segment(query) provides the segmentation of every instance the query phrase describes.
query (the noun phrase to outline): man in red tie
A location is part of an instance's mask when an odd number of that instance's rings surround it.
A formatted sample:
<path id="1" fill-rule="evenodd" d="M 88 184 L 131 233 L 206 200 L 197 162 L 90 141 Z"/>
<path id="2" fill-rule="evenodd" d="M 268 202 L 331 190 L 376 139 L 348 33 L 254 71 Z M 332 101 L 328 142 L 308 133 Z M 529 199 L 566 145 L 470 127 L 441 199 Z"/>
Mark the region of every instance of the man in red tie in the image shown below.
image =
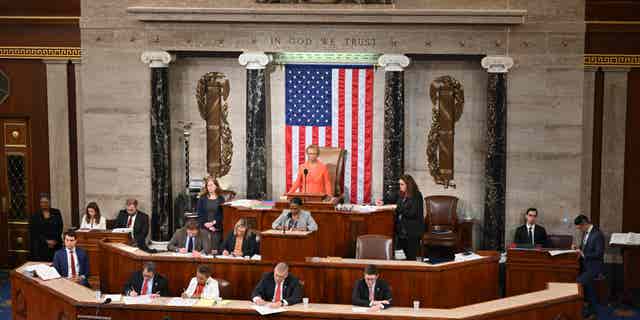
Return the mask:
<path id="1" fill-rule="evenodd" d="M 352 296 L 352 304 L 358 306 L 369 307 L 373 311 L 377 311 L 391 307 L 392 296 L 390 287 L 384 280 L 380 279 L 377 268 L 373 265 L 368 265 L 365 269 L 363 279 L 357 280 L 353 287 Z"/>
<path id="2" fill-rule="evenodd" d="M 276 265 L 273 272 L 265 273 L 253 291 L 252 296 L 252 301 L 258 305 L 266 305 L 273 308 L 296 304 L 302 302 L 303 290 L 298 280 L 295 276 L 288 274 L 288 264 L 281 262 Z"/>
<path id="3" fill-rule="evenodd" d="M 126 199 L 126 208 L 121 210 L 120 211 L 117 216 L 115 226 L 117 228 L 128 228 L 132 229 L 132 236 L 137 247 L 143 250 L 148 250 L 146 243 L 146 238 L 149 231 L 149 218 L 147 214 L 138 210 L 138 201 L 135 199 Z"/>
<path id="4" fill-rule="evenodd" d="M 168 281 L 162 276 L 156 272 L 156 266 L 154 262 L 145 262 L 142 270 L 134 272 L 125 285 L 123 290 L 124 294 L 130 296 L 149 295 L 152 297 L 165 296 L 169 296 L 168 285 Z"/>
<path id="5" fill-rule="evenodd" d="M 53 265 L 60 275 L 73 281 L 88 286 L 89 284 L 87 278 L 88 278 L 89 266 L 88 256 L 84 250 L 75 246 L 77 241 L 75 231 L 69 230 L 64 233 L 64 243 L 65 247 L 57 251 L 54 256 Z"/>

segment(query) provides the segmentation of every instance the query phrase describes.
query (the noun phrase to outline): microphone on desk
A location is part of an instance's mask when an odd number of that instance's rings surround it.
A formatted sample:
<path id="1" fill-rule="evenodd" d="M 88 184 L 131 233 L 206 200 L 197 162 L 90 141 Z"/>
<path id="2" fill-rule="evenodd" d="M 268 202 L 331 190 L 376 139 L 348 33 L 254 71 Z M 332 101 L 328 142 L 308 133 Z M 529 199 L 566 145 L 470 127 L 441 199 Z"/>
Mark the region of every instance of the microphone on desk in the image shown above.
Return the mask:
<path id="1" fill-rule="evenodd" d="M 108 304 L 112 302 L 112 299 L 110 298 L 106 298 L 103 302 L 98 304 L 96 308 L 96 311 L 95 316 L 97 317 L 99 313 L 100 309 L 101 306 L 104 305 Z"/>
<path id="2" fill-rule="evenodd" d="M 309 172 L 307 168 L 304 168 L 303 172 L 304 176 L 304 193 L 308 192 L 307 191 L 307 178 L 308 172 Z"/>

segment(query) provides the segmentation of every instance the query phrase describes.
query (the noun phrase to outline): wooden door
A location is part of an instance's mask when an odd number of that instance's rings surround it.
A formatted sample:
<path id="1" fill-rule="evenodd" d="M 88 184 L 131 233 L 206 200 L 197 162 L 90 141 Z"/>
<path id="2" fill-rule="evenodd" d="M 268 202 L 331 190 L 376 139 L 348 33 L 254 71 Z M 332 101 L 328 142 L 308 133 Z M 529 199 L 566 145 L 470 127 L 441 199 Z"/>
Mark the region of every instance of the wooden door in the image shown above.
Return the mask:
<path id="1" fill-rule="evenodd" d="M 31 184 L 31 162 L 30 127 L 27 119 L 13 118 L 0 118 L 0 126 L 2 130 L 2 143 L 0 147 L 0 234 L 2 238 L 0 242 L 0 260 L 4 267 L 12 267 L 27 260 L 29 253 L 29 239 L 28 226 L 29 216 L 35 207 L 32 199 L 35 198 Z"/>

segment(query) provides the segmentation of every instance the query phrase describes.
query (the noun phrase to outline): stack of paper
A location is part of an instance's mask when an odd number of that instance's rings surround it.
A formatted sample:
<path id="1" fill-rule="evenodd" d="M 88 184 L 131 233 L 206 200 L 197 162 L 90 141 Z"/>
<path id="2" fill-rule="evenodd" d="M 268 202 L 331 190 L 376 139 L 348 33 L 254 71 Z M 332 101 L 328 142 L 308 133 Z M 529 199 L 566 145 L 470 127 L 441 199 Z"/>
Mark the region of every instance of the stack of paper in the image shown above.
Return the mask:
<path id="1" fill-rule="evenodd" d="M 610 240 L 610 244 L 632 245 L 640 245 L 640 233 L 635 233 L 631 232 L 629 233 L 613 233 L 611 236 Z"/>
<path id="2" fill-rule="evenodd" d="M 551 250 L 547 252 L 552 256 L 555 256 L 565 254 L 577 252 L 576 250 Z"/>
<path id="3" fill-rule="evenodd" d="M 133 229 L 131 228 L 116 228 L 112 229 L 112 232 L 117 233 L 128 233 L 132 232 Z"/>
<path id="4" fill-rule="evenodd" d="M 265 306 L 252 306 L 253 309 L 257 311 L 260 315 L 266 315 L 280 313 L 287 311 L 283 308 L 272 308 Z"/>
<path id="5" fill-rule="evenodd" d="M 166 304 L 169 306 L 173 306 L 190 307 L 194 305 L 197 301 L 196 299 L 186 299 L 179 297 L 175 297 L 171 299 L 170 299 L 168 303 Z"/>
<path id="6" fill-rule="evenodd" d="M 61 277 L 57 270 L 54 268 L 46 264 L 38 264 L 36 265 L 29 266 L 24 269 L 24 270 L 28 272 L 33 272 L 39 277 L 43 280 L 49 280 L 53 279 L 62 278 Z"/>
<path id="7" fill-rule="evenodd" d="M 141 295 L 143 296 L 138 296 L 134 297 L 128 296 L 123 297 L 123 301 L 125 305 L 134 304 L 149 304 L 153 301 L 149 295 Z"/>

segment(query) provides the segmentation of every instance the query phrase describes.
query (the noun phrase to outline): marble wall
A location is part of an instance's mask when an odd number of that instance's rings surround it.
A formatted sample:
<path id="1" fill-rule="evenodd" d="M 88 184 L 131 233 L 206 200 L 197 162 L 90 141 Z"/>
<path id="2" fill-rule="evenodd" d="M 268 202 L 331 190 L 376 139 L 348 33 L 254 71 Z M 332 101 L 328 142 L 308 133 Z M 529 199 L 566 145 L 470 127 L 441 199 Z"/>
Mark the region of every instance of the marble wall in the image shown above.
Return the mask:
<path id="1" fill-rule="evenodd" d="M 143 210 L 150 208 L 150 148 L 149 125 L 150 94 L 148 66 L 140 62 L 140 54 L 146 50 L 227 52 L 224 58 L 180 58 L 169 66 L 173 128 L 172 151 L 174 190 L 183 190 L 182 146 L 177 120 L 194 121 L 191 158 L 192 177 L 204 174 L 204 129 L 194 99 L 196 82 L 206 71 L 224 71 L 231 81 L 230 114 L 234 145 L 234 159 L 229 182 L 241 195 L 245 193 L 245 71 L 228 52 L 258 51 L 317 51 L 427 54 L 412 63 L 405 73 L 406 97 L 406 169 L 416 177 L 424 194 L 454 194 L 462 197 L 461 212 L 482 219 L 485 113 L 487 76 L 476 57 L 485 54 L 509 55 L 515 59 L 515 65 L 508 74 L 507 242 L 522 219 L 524 209 L 533 205 L 540 209 L 542 223 L 555 233 L 571 233 L 563 220 L 584 210 L 583 141 L 583 95 L 584 1 L 468 0 L 399 0 L 397 8 L 482 9 L 527 9 L 525 24 L 483 25 L 448 24 L 386 25 L 310 24 L 306 25 L 231 23 L 178 23 L 170 21 L 146 22 L 126 9 L 130 6 L 152 6 L 259 7 L 249 0 L 227 1 L 202 0 L 176 3 L 168 0 L 83 0 L 81 25 L 83 54 L 81 72 L 82 90 L 79 94 L 82 153 L 81 199 L 99 201 L 107 217 L 112 217 L 128 197 L 138 197 Z M 426 135 L 431 119 L 427 87 L 431 80 L 447 72 L 461 81 L 465 89 L 465 112 L 457 126 L 455 167 L 457 188 L 445 190 L 433 183 L 426 169 Z M 268 99 L 269 193 L 277 195 L 284 191 L 282 139 L 284 110 L 281 67 L 268 69 Z M 384 70 L 375 73 L 374 173 L 374 197 L 380 197 L 382 189 L 382 159 Z M 376 38 L 372 46 L 352 46 L 348 40 L 352 38 Z M 439 59 L 435 54 L 473 55 L 461 60 Z M 296 45 L 298 38 L 311 39 L 311 45 Z M 335 46 L 320 40 L 335 39 Z"/>

